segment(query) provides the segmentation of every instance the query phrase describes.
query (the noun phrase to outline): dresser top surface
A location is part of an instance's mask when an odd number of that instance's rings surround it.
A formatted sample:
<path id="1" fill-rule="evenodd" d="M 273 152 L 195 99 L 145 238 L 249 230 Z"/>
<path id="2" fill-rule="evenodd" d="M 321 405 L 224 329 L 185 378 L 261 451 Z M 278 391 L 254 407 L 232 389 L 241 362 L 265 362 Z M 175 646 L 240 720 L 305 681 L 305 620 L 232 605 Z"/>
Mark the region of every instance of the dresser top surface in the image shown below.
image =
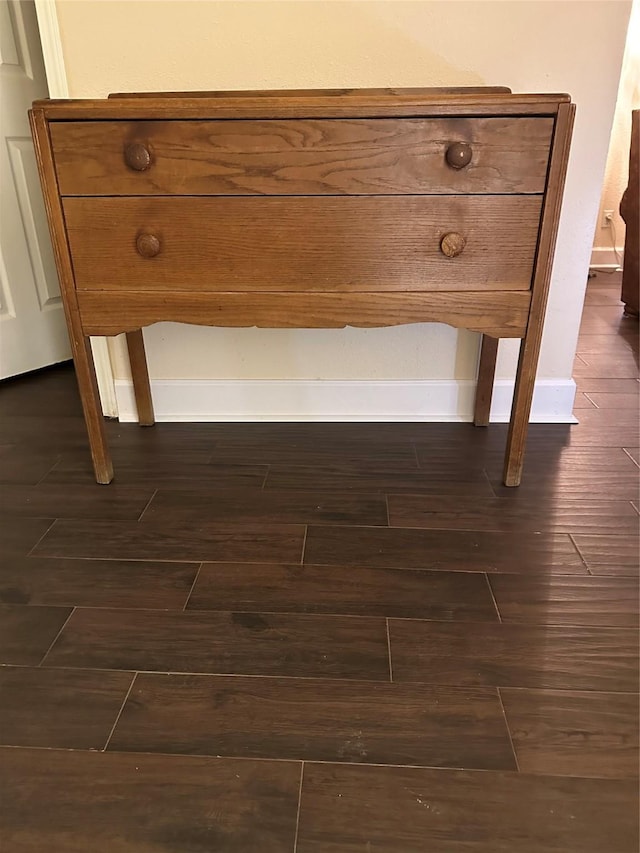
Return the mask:
<path id="1" fill-rule="evenodd" d="M 555 115 L 560 104 L 571 102 L 568 94 L 515 94 L 505 87 L 445 87 L 439 88 L 276 90 L 247 91 L 115 93 L 104 99 L 89 99 L 41 100 L 34 102 L 34 109 L 42 110 L 49 120 L 154 119 L 279 118 L 419 116 L 424 115 Z"/>

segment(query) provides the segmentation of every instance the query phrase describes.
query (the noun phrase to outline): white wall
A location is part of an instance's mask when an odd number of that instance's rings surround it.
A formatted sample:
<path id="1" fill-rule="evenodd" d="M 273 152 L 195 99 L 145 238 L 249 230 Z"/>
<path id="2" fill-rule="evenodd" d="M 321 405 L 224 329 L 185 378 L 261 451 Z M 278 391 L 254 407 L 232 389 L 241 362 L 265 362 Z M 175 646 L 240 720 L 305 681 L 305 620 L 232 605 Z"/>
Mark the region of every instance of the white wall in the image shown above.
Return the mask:
<path id="1" fill-rule="evenodd" d="M 596 228 L 592 258 L 592 265 L 616 265 L 622 255 L 625 239 L 625 223 L 619 213 L 619 204 L 628 183 L 630 138 L 631 134 L 631 111 L 640 108 L 640 0 L 634 0 L 627 36 L 619 88 Z M 604 210 L 613 210 L 613 226 L 602 227 Z"/>
<path id="2" fill-rule="evenodd" d="M 406 2 L 399 0 L 384 2 L 273 2 L 190 2 L 171 0 L 56 0 L 71 96 L 100 97 L 112 91 L 452 85 L 507 85 L 517 92 L 569 92 L 578 106 L 572 153 L 539 373 L 540 378 L 568 388 L 615 103 L 630 2 L 598 2 Z M 474 380 L 477 362 L 478 335 L 437 325 L 371 330 L 224 330 L 163 324 L 146 331 L 151 373 L 154 379 L 281 380 L 329 379 L 352 380 L 442 380 L 455 389 L 456 382 Z M 497 375 L 508 380 L 515 372 L 517 342 L 502 342 Z M 469 406 L 444 403 L 425 417 L 471 416 Z M 115 376 L 126 379 L 128 371 L 122 347 L 113 347 Z M 570 393 L 555 412 L 558 420 L 570 418 Z M 302 410 L 286 414 L 305 416 L 299 394 L 290 400 Z M 375 406 L 385 405 L 383 391 Z M 415 393 L 425 395 L 424 384 Z M 394 417 L 392 402 L 387 415 Z"/>

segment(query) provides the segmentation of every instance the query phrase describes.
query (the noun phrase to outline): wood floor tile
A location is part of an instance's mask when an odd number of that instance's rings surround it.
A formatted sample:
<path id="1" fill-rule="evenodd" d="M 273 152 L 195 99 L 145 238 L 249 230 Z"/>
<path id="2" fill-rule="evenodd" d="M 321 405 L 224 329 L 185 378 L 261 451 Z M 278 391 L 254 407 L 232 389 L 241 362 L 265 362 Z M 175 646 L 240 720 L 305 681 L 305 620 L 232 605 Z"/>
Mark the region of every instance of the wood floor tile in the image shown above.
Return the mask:
<path id="1" fill-rule="evenodd" d="M 95 610 L 76 609 L 47 657 L 45 665 L 52 666 L 149 671 L 367 679 L 389 680 L 389 670 L 386 626 L 384 619 L 335 616 L 262 614 L 258 613 L 196 612 L 182 613 L 145 611 Z"/>
<path id="2" fill-rule="evenodd" d="M 594 575 L 628 575 L 637 577 L 640 569 L 640 552 L 638 536 L 630 535 L 583 535 L 574 536 L 574 541 L 590 572 Z"/>
<path id="3" fill-rule="evenodd" d="M 574 448 L 609 448 L 638 444 L 638 429 L 636 424 L 626 417 L 619 424 L 617 417 L 613 423 L 611 413 L 605 410 L 591 409 L 580 409 L 578 418 L 579 424 L 570 425 L 567 441 L 567 446 Z M 557 425 L 539 424 L 539 440 L 544 438 L 546 432 L 541 428 L 547 428 L 550 432 L 558 429 Z M 524 476 L 526 477 L 529 470 L 534 470 L 529 453 L 525 461 Z"/>
<path id="4" fill-rule="evenodd" d="M 257 465 L 268 464 L 285 465 L 355 467 L 359 470 L 390 471 L 415 470 L 417 465 L 413 449 L 410 444 L 390 440 L 379 444 L 374 454 L 370 445 L 359 440 L 337 443 L 326 439 L 318 439 L 313 442 L 267 442 L 260 440 L 254 442 L 228 439 L 218 440 L 210 459 L 212 463 L 227 463 L 232 462 Z"/>
<path id="5" fill-rule="evenodd" d="M 519 489 L 504 487 L 502 479 L 502 459 L 500 455 L 495 455 L 488 459 L 486 465 L 488 475 L 495 493 L 498 497 L 506 497 L 515 503 L 532 496 L 537 501 L 536 512 L 545 511 L 550 503 L 561 504 L 566 500 L 591 501 L 629 500 L 638 493 L 638 471 L 633 462 L 619 447 L 567 447 L 555 456 L 544 449 L 532 448 L 528 455 L 528 472 Z"/>
<path id="6" fill-rule="evenodd" d="M 193 489 L 195 484 L 216 488 L 223 487 L 252 487 L 261 488 L 268 470 L 266 465 L 212 464 L 204 461 L 191 461 L 187 455 L 183 454 L 174 457 L 148 453 L 135 460 L 123 461 L 114 453 L 114 466 L 115 470 L 114 485 L 128 485 L 158 488 L 183 489 Z M 95 486 L 95 477 L 90 463 L 86 457 L 78 460 L 61 461 L 44 479 L 43 483 L 67 486 L 90 485 Z"/>
<path id="7" fill-rule="evenodd" d="M 592 378 L 588 377 L 582 378 L 579 377 L 575 379 L 578 392 L 593 394 L 591 393 L 637 394 L 640 386 L 637 379 Z"/>
<path id="8" fill-rule="evenodd" d="M 625 394 L 607 393 L 595 393 L 593 392 L 589 394 L 590 399 L 594 402 L 597 408 L 615 411 L 622 409 L 629 409 L 638 412 L 639 404 L 639 400 L 638 393 Z"/>
<path id="9" fill-rule="evenodd" d="M 573 406 L 574 410 L 577 409 L 581 409 L 598 408 L 584 393 L 578 392 L 575 397 Z"/>
<path id="10" fill-rule="evenodd" d="M 11 451 L 0 456 L 0 484 L 3 484 L 3 493 L 7 484 L 17 484 L 34 485 L 41 481 L 60 459 L 57 452 L 35 452 L 33 448 L 19 447 L 14 446 Z"/>
<path id="11" fill-rule="evenodd" d="M 93 672 L 86 670 L 60 670 L 43 668 L 1 667 L 0 672 L 0 744 L 15 746 L 78 749 L 101 749 L 105 746 L 133 678 L 133 673 L 115 672 Z"/>
<path id="12" fill-rule="evenodd" d="M 614 414 L 602 409 L 595 409 L 582 412 L 579 419 L 579 423 L 576 428 L 576 432 L 586 432 L 589 428 L 593 431 L 599 430 L 605 432 L 615 426 L 619 428 L 624 427 L 628 428 L 628 432 L 635 432 L 636 440 L 628 443 L 637 445 L 639 429 L 637 412 L 630 409 L 619 409 Z M 609 440 L 606 446 L 619 446 L 618 442 Z"/>
<path id="13" fill-rule="evenodd" d="M 82 559 L 28 557 L 7 559 L 0 566 L 0 602 L 11 604 L 31 604 L 164 609 L 182 609 L 186 602 L 198 569 L 199 563 L 177 563 L 153 561 L 86 560 Z"/>
<path id="14" fill-rule="evenodd" d="M 638 632 L 630 629 L 623 629 L 478 623 L 471 628 L 469 624 L 402 620 L 389 620 L 393 681 L 411 681 L 462 686 L 526 687 L 537 688 L 631 692 L 638 688 Z"/>
<path id="15" fill-rule="evenodd" d="M 638 447 L 625 447 L 624 450 L 627 455 L 634 461 L 636 465 L 640 466 L 640 452 Z"/>
<path id="16" fill-rule="evenodd" d="M 608 306 L 586 305 L 583 311 L 582 320 L 580 328 L 580 336 L 595 334 L 615 334 L 619 331 L 623 333 L 631 333 L 639 328 L 637 319 L 625 316 L 620 306 Z"/>
<path id="17" fill-rule="evenodd" d="M 94 483 L 92 486 L 75 486 L 71 490 L 67 486 L 51 485 L 26 486 L 16 485 L 2 487 L 3 514 L 7 516 L 24 516 L 70 518 L 91 518 L 136 520 L 152 498 L 154 490 L 150 488 L 136 488 L 111 485 L 107 488 L 101 488 Z"/>
<path id="18" fill-rule="evenodd" d="M 609 305 L 617 306 L 620 311 L 623 312 L 623 306 L 620 298 L 621 294 L 621 278 L 619 273 L 614 273 L 609 277 L 613 280 L 605 281 L 603 274 L 601 279 L 595 279 L 601 283 L 595 284 L 593 280 L 589 282 L 585 296 L 585 305 Z"/>
<path id="19" fill-rule="evenodd" d="M 70 451 L 88 451 L 86 427 L 82 416 L 72 417 L 50 412 L 40 417 L 27 415 L 9 414 L 0 416 L 0 441 L 9 441 L 14 445 L 14 449 L 22 452 L 26 451 L 40 455 L 47 452 L 55 458 L 59 455 L 64 455 Z M 110 422 L 106 422 L 107 429 Z"/>
<path id="20" fill-rule="evenodd" d="M 312 488 L 317 492 L 346 490 L 370 493 L 403 492 L 432 494 L 475 495 L 491 496 L 493 493 L 483 470 L 447 471 L 444 465 L 442 471 L 425 470 L 405 471 L 379 471 L 374 468 L 368 471 L 338 466 L 324 466 L 320 467 L 271 465 L 265 484 L 265 491 L 290 489 L 295 490 Z"/>
<path id="21" fill-rule="evenodd" d="M 559 451 L 598 448 L 608 449 L 625 446 L 636 446 L 638 442 L 638 426 L 632 412 L 623 410 L 612 420 L 611 412 L 595 409 L 581 409 L 579 415 L 579 424 L 568 425 L 562 424 L 530 424 L 524 471 L 524 479 L 528 476 L 528 471 L 535 471 L 532 461 L 532 450 L 546 451 L 553 456 Z M 497 437 L 507 434 L 500 430 L 501 424 L 493 424 L 488 428 L 496 433 Z"/>
<path id="22" fill-rule="evenodd" d="M 5 782 L 0 803 L 0 831 L 7 853 L 67 853 L 85 851 L 96 853 L 198 853 L 209 851 L 225 853 L 292 853 L 294 847 L 301 765 L 292 763 L 172 756 L 133 755 L 112 753 L 5 748 L 1 754 Z"/>
<path id="23" fill-rule="evenodd" d="M 618 331 L 615 335 L 584 335 L 579 339 L 577 354 L 581 362 L 589 364 L 604 361 L 608 362 L 619 358 L 623 360 L 636 359 L 637 365 L 638 347 L 638 331 L 632 334 L 627 329 Z"/>
<path id="24" fill-rule="evenodd" d="M 636 627 L 639 621 L 639 583 L 637 578 L 625 577 L 620 578 L 567 576 L 551 575 L 545 578 L 538 576 L 496 574 L 491 577 L 490 582 L 501 617 L 503 622 L 532 623 L 551 625 L 575 625 L 621 627 Z"/>
<path id="25" fill-rule="evenodd" d="M 525 496 L 488 498 L 480 500 L 467 498 L 437 497 L 414 495 L 389 495 L 389 520 L 392 527 L 509 532 L 513 533 L 519 531 L 569 533 L 591 532 L 596 533 L 631 533 L 638 529 L 638 516 L 627 501 L 599 500 L 571 500 L 559 497 L 546 503 L 542 506 L 535 500 L 527 500 Z"/>
<path id="26" fill-rule="evenodd" d="M 638 364 L 632 353 L 597 354 L 593 353 L 582 356 L 580 361 L 576 360 L 572 374 L 577 377 L 591 377 L 604 378 L 609 376 L 613 378 L 638 378 Z"/>
<path id="27" fill-rule="evenodd" d="M 55 523 L 33 551 L 34 556 L 101 558 L 127 560 L 161 560 L 194 562 L 215 561 L 298 562 L 301 558 L 305 529 L 303 525 L 245 524 L 227 524 L 158 526 L 133 522 L 60 520 Z"/>
<path id="28" fill-rule="evenodd" d="M 590 470 L 559 471 L 554 475 L 546 476 L 542 471 L 537 471 L 519 486 L 516 495 L 513 489 L 503 484 L 502 477 L 489 472 L 490 481 L 495 496 L 502 499 L 506 498 L 516 504 L 523 506 L 529 503 L 532 507 L 534 514 L 546 518 L 557 514 L 561 516 L 570 517 L 572 509 L 579 510 L 582 506 L 587 512 L 581 523 L 591 526 L 589 516 L 593 516 L 599 505 L 603 505 L 605 515 L 611 515 L 611 508 L 604 505 L 610 501 L 621 501 L 625 503 L 633 499 L 638 491 L 637 468 L 635 474 L 631 466 L 624 472 L 614 466 L 613 461 L 609 470 Z M 614 519 L 606 519 L 609 525 L 615 525 L 615 512 Z M 588 495 L 599 495 L 597 500 L 589 500 Z M 537 461 L 533 456 L 529 464 L 534 467 Z"/>
<path id="29" fill-rule="evenodd" d="M 481 573 L 439 572 L 349 567 L 215 563 L 203 565 L 188 603 L 188 609 L 315 613 L 453 620 L 497 621 L 498 617 L 485 576 Z"/>
<path id="30" fill-rule="evenodd" d="M 613 353 L 624 352 L 634 352 L 637 347 L 638 335 L 637 327 L 634 335 L 631 331 L 619 331 L 616 335 L 606 334 L 602 334 L 582 335 L 578 343 L 577 352 L 588 362 L 588 355 L 592 353 L 609 355 Z"/>
<path id="31" fill-rule="evenodd" d="M 568 535 L 505 534 L 501 533 L 461 531 L 454 533 L 438 530 L 393 529 L 356 527 L 318 527 L 309 527 L 306 542 L 304 564 L 352 566 L 361 566 L 373 568 L 404 568 L 457 571 L 548 573 L 553 570 L 563 574 L 573 573 L 586 574 L 586 569 Z"/>
<path id="32" fill-rule="evenodd" d="M 294 523 L 387 525 L 387 510 L 384 496 L 354 494 L 347 491 L 340 493 L 319 493 L 315 491 L 239 489 L 226 489 L 199 491 L 174 491 L 159 489 L 144 514 L 144 523 L 201 525 L 211 523 Z"/>
<path id="33" fill-rule="evenodd" d="M 591 495 L 601 496 L 602 500 L 590 501 L 584 505 L 592 513 L 599 503 L 603 505 L 611 501 L 630 501 L 638 492 L 637 468 L 634 472 L 632 460 L 628 460 L 631 464 L 618 467 L 616 459 L 617 454 L 612 449 L 610 467 L 594 468 L 589 469 L 577 466 L 571 470 L 559 470 L 549 472 L 537 467 L 538 460 L 533 454 L 529 464 L 533 470 L 514 495 L 514 488 L 505 487 L 497 465 L 488 471 L 489 477 L 495 496 L 509 499 L 515 504 L 524 504 L 532 500 L 535 513 L 550 516 L 554 511 L 556 506 L 563 509 L 572 502 L 577 507 Z"/>
<path id="34" fill-rule="evenodd" d="M 638 776 L 639 759 L 638 746 L 638 726 L 639 712 L 637 696 L 626 694 L 560 691 L 543 691 L 503 689 L 501 694 L 520 769 L 524 772 L 607 778 L 634 778 Z"/>
<path id="35" fill-rule="evenodd" d="M 0 605 L 0 664 L 28 665 L 38 665 L 45 655 L 72 611 L 70 607 L 26 607 L 18 605 Z"/>
<path id="36" fill-rule="evenodd" d="M 12 518 L 10 523 L 3 523 L 0 538 L 0 559 L 28 554 L 54 523 L 54 518 Z"/>
<path id="37" fill-rule="evenodd" d="M 635 784 L 629 781 L 539 777 L 510 773 L 404 768 L 319 765 L 308 764 L 304 770 L 297 853 L 427 853 L 459 853 L 464 850 L 479 853 L 583 853 L 637 853 L 637 809 Z"/>
<path id="38" fill-rule="evenodd" d="M 0 396 L 0 419 L 5 415 L 26 415 L 45 418 L 51 411 L 69 417 L 82 417 L 82 410 L 72 362 L 71 361 L 13 378 L 2 382 Z"/>
<path id="39" fill-rule="evenodd" d="M 286 679 L 138 674 L 109 746 L 114 750 L 384 764 L 502 769 L 517 769 L 497 693 L 491 690 L 465 690 L 418 685 Z"/>

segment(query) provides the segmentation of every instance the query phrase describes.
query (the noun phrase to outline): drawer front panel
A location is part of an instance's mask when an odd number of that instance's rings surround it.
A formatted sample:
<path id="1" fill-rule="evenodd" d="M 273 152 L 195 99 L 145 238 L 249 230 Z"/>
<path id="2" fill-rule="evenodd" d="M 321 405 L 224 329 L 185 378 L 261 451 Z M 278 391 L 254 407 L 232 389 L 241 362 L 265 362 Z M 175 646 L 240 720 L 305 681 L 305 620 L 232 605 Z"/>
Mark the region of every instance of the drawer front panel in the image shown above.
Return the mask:
<path id="1" fill-rule="evenodd" d="M 64 212 L 78 290 L 219 291 L 334 291 L 525 290 L 530 287 L 542 198 L 535 196 L 392 197 L 186 198 L 65 198 Z"/>
<path id="2" fill-rule="evenodd" d="M 117 121 L 51 122 L 50 129 L 61 195 L 285 195 L 289 194 L 328 195 L 490 193 L 540 193 L 544 191 L 553 124 L 550 117 L 455 118 L 172 121 Z"/>

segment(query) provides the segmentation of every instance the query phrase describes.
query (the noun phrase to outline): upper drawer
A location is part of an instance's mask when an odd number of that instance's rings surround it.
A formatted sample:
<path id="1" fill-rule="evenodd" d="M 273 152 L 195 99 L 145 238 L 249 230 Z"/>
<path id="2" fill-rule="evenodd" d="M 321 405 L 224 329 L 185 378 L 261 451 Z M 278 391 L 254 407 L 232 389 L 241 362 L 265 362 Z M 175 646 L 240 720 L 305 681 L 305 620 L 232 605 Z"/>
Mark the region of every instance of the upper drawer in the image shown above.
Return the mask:
<path id="1" fill-rule="evenodd" d="M 554 119 L 545 117 L 465 118 L 167 121 L 107 121 L 51 122 L 50 128 L 61 195 L 272 195 L 510 193 L 543 193 Z"/>

